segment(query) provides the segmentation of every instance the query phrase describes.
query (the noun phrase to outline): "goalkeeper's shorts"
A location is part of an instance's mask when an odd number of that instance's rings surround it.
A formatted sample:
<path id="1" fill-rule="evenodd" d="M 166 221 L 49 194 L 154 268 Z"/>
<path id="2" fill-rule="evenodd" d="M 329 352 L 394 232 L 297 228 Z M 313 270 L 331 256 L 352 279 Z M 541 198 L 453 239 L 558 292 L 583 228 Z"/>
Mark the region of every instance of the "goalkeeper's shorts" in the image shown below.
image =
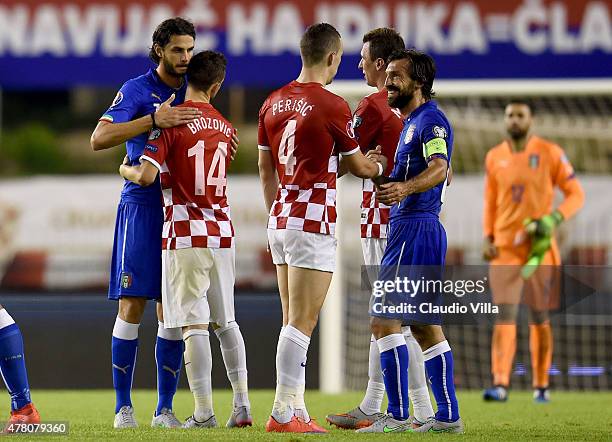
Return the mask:
<path id="1" fill-rule="evenodd" d="M 530 244 L 528 243 L 517 246 L 498 248 L 498 256 L 492 260 L 489 270 L 489 281 L 492 292 L 493 302 L 497 304 L 507 304 L 516 305 L 523 302 L 531 309 L 537 311 L 553 310 L 559 308 L 560 274 L 560 256 L 556 241 L 553 240 L 551 248 L 545 255 L 542 263 L 531 277 L 525 281 L 521 276 L 521 268 L 527 261 L 530 251 Z"/>

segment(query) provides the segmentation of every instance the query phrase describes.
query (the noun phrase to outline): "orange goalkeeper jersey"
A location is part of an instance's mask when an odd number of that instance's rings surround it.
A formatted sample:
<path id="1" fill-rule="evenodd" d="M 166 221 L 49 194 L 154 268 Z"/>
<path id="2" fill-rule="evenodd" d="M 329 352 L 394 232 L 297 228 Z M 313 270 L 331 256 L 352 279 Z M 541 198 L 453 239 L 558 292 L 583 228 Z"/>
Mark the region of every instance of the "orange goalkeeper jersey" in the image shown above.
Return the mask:
<path id="1" fill-rule="evenodd" d="M 556 144 L 532 135 L 528 140 L 525 149 L 519 152 L 513 152 L 509 142 L 505 141 L 491 149 L 487 154 L 485 164 L 486 170 L 483 223 L 485 236 L 493 236 L 495 245 L 499 247 L 516 246 L 525 240 L 523 221 L 527 218 L 539 218 L 553 211 L 554 188 L 558 186 L 566 198 L 557 208 L 566 220 L 574 215 L 584 204 L 584 193 L 579 182 L 575 177 L 573 169 L 562 149 Z"/>

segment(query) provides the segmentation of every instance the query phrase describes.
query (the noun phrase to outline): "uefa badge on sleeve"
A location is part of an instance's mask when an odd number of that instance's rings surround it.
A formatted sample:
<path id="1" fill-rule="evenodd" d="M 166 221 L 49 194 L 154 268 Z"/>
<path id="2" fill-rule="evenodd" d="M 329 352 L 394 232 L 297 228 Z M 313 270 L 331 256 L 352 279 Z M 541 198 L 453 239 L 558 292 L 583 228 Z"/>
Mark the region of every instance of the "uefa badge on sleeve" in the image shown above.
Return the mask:
<path id="1" fill-rule="evenodd" d="M 149 135 L 148 140 L 152 141 L 158 139 L 161 135 L 161 130 L 160 128 L 156 128 L 151 130 Z"/>
<path id="2" fill-rule="evenodd" d="M 445 128 L 441 126 L 434 126 L 432 132 L 433 130 L 433 133 L 436 137 L 445 139 L 447 136 L 447 132 Z"/>
<path id="3" fill-rule="evenodd" d="M 346 130 L 347 135 L 351 138 L 355 138 L 355 134 L 353 128 L 353 121 L 351 120 L 347 121 Z"/>
<path id="4" fill-rule="evenodd" d="M 120 90 L 116 95 L 110 107 L 112 108 L 116 106 L 122 102 L 123 98 L 123 94 Z"/>

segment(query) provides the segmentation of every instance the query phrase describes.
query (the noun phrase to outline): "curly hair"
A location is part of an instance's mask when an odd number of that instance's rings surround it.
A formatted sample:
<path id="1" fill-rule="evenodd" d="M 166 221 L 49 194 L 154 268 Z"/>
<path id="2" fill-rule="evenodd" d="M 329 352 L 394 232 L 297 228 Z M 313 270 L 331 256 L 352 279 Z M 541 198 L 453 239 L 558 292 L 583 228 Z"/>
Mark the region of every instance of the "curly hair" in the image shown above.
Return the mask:
<path id="1" fill-rule="evenodd" d="M 195 39 L 196 34 L 194 25 L 189 21 L 180 17 L 175 17 L 165 20 L 159 24 L 153 34 L 152 39 L 152 45 L 149 54 L 150 59 L 156 63 L 159 63 L 160 58 L 155 51 L 155 44 L 163 48 L 169 43 L 172 36 L 177 35 L 189 35 Z"/>

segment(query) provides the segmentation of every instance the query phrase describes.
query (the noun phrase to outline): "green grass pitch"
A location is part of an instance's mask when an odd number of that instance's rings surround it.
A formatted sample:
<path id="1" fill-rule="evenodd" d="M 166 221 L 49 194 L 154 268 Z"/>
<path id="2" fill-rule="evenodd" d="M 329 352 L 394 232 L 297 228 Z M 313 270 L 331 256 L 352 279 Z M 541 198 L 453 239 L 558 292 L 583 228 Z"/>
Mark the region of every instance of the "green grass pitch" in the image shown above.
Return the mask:
<path id="1" fill-rule="evenodd" d="M 155 391 L 138 390 L 132 395 L 140 428 L 131 430 L 116 430 L 112 428 L 114 402 L 114 392 L 106 390 L 81 390 L 77 391 L 33 391 L 33 399 L 44 421 L 69 421 L 70 431 L 69 440 L 130 440 L 163 441 L 186 440 L 219 441 L 305 441 L 321 437 L 332 440 L 395 440 L 408 438 L 478 440 L 612 440 L 612 393 L 580 392 L 553 392 L 551 404 L 533 404 L 530 392 L 512 392 L 507 403 L 483 403 L 480 392 L 459 391 L 459 397 L 461 414 L 466 426 L 465 435 L 417 434 L 402 434 L 358 435 L 351 431 L 333 429 L 329 435 L 279 435 L 266 433 L 264 428 L 273 400 L 273 390 L 254 390 L 250 394 L 255 423 L 253 428 L 239 429 L 174 430 L 154 429 L 150 427 L 151 414 L 156 402 Z M 327 428 L 324 418 L 327 413 L 345 411 L 358 404 L 361 398 L 361 392 L 354 392 L 337 395 L 327 395 L 314 391 L 307 391 L 306 398 L 310 413 Z M 231 392 L 216 390 L 214 394 L 215 410 L 219 423 L 224 425 L 229 415 L 231 404 Z M 192 397 L 189 391 L 182 390 L 177 393 L 174 404 L 177 417 L 183 419 L 191 414 L 193 405 Z M 27 440 L 46 440 L 67 439 L 67 437 L 18 435 L 14 439 Z M 8 410 L 6 405 L 3 414 L 8 416 Z"/>

